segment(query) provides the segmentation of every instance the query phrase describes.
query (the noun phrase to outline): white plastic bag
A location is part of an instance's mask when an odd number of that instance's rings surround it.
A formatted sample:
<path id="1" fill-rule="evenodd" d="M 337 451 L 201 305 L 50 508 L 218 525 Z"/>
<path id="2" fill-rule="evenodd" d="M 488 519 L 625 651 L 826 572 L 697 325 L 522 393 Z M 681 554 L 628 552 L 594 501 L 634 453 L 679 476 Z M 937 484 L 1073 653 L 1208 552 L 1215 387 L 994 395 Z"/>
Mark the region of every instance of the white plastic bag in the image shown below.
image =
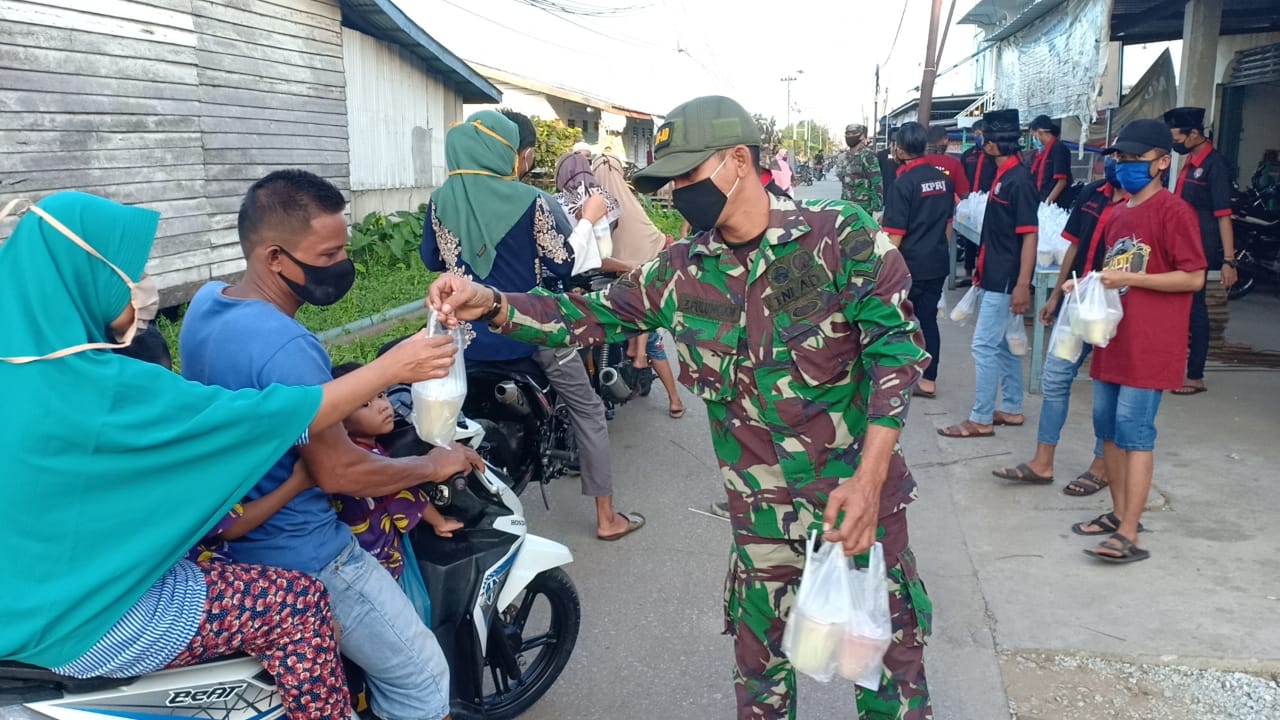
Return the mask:
<path id="1" fill-rule="evenodd" d="M 1074 293 L 1064 293 L 1058 316 L 1049 339 L 1049 353 L 1054 357 L 1073 364 L 1078 361 L 1083 351 L 1083 341 L 1072 330 L 1075 314 Z"/>
<path id="2" fill-rule="evenodd" d="M 450 330 L 441 323 L 436 312 L 432 311 L 427 328 L 429 336 L 451 335 L 458 350 L 448 375 L 442 378 L 413 383 L 411 387 L 412 407 L 411 420 L 418 435 L 422 440 L 438 447 L 448 446 L 454 439 L 457 429 L 457 422 L 467 391 L 466 371 L 463 350 L 466 344 L 461 325 Z"/>
<path id="3" fill-rule="evenodd" d="M 847 575 L 850 589 L 851 607 L 839 655 L 839 675 L 867 689 L 878 690 L 883 669 L 883 659 L 892 639 L 892 621 L 890 610 L 886 568 L 881 543 L 876 543 L 870 550 L 868 568 L 860 570 L 850 564 Z"/>
<path id="4" fill-rule="evenodd" d="M 1078 298 L 1071 329 L 1082 340 L 1096 347 L 1106 347 L 1111 339 L 1115 336 L 1123 314 L 1123 310 L 1119 290 L 1105 288 L 1098 273 L 1090 272 L 1076 284 L 1074 292 Z"/>
<path id="5" fill-rule="evenodd" d="M 839 657 L 838 652 L 844 637 L 850 609 L 848 566 L 838 544 L 828 543 L 814 553 L 817 531 L 813 531 L 807 542 L 805 567 L 794 605 L 787 620 L 782 642 L 782 649 L 796 670 L 823 682 L 828 682 L 835 677 Z"/>
<path id="6" fill-rule="evenodd" d="M 937 307 L 937 316 L 940 320 L 944 318 L 949 314 L 949 309 L 946 300 L 945 294 L 941 295 Z"/>
<path id="7" fill-rule="evenodd" d="M 952 321 L 963 324 L 976 313 L 978 300 L 981 291 L 977 285 L 972 285 L 957 304 L 952 310 L 950 316 Z"/>
<path id="8" fill-rule="evenodd" d="M 1017 356 L 1022 356 L 1027 353 L 1028 345 L 1028 339 L 1025 327 L 1023 316 L 1012 312 L 1006 328 L 1005 338 L 1011 352 Z"/>

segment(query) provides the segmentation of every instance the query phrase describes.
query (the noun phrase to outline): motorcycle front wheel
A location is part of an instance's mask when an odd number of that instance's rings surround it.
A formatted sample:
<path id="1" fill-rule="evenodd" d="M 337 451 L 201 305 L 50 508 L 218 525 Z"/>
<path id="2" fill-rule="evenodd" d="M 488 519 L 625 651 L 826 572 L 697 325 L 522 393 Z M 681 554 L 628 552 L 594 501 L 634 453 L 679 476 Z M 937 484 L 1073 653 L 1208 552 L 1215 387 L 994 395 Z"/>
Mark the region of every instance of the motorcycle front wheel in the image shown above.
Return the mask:
<path id="1" fill-rule="evenodd" d="M 1242 298 L 1250 293 L 1254 287 L 1256 280 L 1252 271 L 1246 267 L 1242 266 L 1237 268 L 1237 282 L 1229 288 L 1227 294 L 1228 300 L 1234 300 Z"/>
<path id="2" fill-rule="evenodd" d="M 571 579 L 561 568 L 552 568 L 538 574 L 510 606 L 501 611 L 495 621 L 501 624 L 491 636 L 485 663 L 484 697 L 481 713 L 469 708 L 454 708 L 453 717 L 457 720 L 509 720 L 527 711 L 553 686 L 566 665 L 576 645 L 581 617 L 579 597 Z M 514 680 L 503 669 L 505 659 L 514 658 L 520 675 Z"/>

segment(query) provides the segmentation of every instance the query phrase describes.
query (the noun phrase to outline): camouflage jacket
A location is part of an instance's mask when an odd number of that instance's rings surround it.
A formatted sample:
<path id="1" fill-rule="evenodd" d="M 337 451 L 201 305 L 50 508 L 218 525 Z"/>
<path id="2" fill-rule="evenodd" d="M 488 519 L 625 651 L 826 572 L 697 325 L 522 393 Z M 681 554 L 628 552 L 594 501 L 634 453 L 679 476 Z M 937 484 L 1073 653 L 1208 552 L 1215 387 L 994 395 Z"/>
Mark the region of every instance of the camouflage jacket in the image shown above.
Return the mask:
<path id="1" fill-rule="evenodd" d="M 706 402 L 714 448 L 734 506 L 750 508 L 733 516 L 734 531 L 767 538 L 798 537 L 820 524 L 828 494 L 857 468 L 868 422 L 900 429 L 906 417 L 911 390 L 929 361 L 907 295 L 911 283 L 904 260 L 863 209 L 835 200 L 795 202 L 773 196 L 769 229 L 744 266 L 714 231 L 681 241 L 610 288 L 585 295 L 554 295 L 543 291 L 507 296 L 510 309 L 500 331 L 522 341 L 550 346 L 612 342 L 638 331 L 670 328 L 678 346 L 681 382 Z M 914 482 L 897 447 L 881 495 L 881 516 L 901 509 L 914 498 Z"/>
<path id="2" fill-rule="evenodd" d="M 839 165 L 832 168 L 842 185 L 842 199 L 856 203 L 870 213 L 883 210 L 884 205 L 883 194 L 883 179 L 881 175 L 879 161 L 873 152 L 865 146 L 857 151 L 849 150 L 842 153 Z"/>

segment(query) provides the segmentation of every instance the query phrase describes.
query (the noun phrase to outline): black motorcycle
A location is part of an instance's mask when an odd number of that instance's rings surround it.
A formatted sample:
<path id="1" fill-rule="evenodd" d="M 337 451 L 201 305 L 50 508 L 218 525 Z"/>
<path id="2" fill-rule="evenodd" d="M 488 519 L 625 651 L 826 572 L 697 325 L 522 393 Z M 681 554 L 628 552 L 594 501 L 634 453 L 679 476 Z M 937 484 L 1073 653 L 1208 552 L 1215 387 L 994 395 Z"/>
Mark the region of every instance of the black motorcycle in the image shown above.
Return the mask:
<path id="1" fill-rule="evenodd" d="M 1228 299 L 1239 299 L 1250 293 L 1259 281 L 1267 281 L 1275 285 L 1280 283 L 1280 213 L 1270 210 L 1270 197 L 1254 188 L 1233 194 L 1232 219 L 1237 266 L 1237 281 L 1228 291 Z"/>
<path id="2" fill-rule="evenodd" d="M 626 341 L 581 349 L 581 356 L 593 387 L 604 403 L 608 421 L 615 417 L 617 407 L 626 403 L 635 397 L 648 395 L 655 376 L 651 368 L 635 368 L 626 352 Z M 593 271 L 574 276 L 568 281 L 549 288 L 554 291 L 583 293 L 607 289 L 618 278 L 614 275 Z"/>

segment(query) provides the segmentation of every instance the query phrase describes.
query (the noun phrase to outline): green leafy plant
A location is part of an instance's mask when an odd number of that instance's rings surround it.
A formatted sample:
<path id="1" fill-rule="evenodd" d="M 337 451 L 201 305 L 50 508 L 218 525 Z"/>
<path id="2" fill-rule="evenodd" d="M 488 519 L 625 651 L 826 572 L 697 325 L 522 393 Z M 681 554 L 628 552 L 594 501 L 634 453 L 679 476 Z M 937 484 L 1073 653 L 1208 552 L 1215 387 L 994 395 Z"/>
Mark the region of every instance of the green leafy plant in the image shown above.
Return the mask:
<path id="1" fill-rule="evenodd" d="M 537 134 L 537 141 L 535 147 L 535 168 L 548 172 L 554 172 L 557 162 L 562 155 L 571 151 L 574 144 L 583 140 L 582 129 L 563 127 L 558 120 L 544 120 L 535 116 L 531 118 Z"/>
<path id="2" fill-rule="evenodd" d="M 424 202 L 416 211 L 398 211 L 387 216 L 373 211 L 352 226 L 348 251 L 360 273 L 365 273 L 373 266 L 405 268 L 409 267 L 421 244 L 427 206 Z"/>
<path id="3" fill-rule="evenodd" d="M 641 201 L 649 218 L 662 233 L 677 239 L 682 237 L 681 230 L 684 220 L 683 216 L 676 210 L 660 206 L 647 196 L 641 196 Z"/>

